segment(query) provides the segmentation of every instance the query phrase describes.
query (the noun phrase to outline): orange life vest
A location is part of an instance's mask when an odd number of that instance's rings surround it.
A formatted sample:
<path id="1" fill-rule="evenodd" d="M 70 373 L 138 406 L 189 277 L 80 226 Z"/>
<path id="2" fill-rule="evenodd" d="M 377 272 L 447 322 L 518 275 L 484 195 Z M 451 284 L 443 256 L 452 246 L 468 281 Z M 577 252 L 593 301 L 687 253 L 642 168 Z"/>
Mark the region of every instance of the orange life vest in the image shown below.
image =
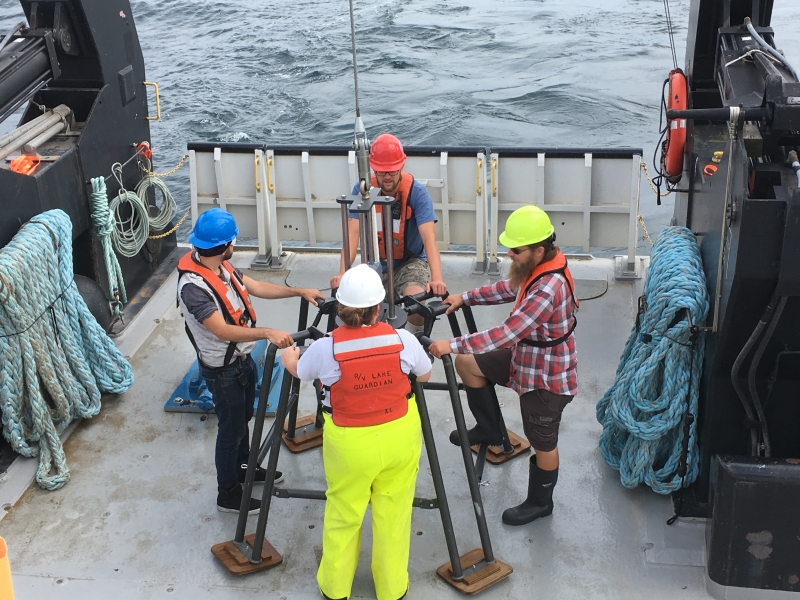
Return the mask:
<path id="1" fill-rule="evenodd" d="M 402 171 L 400 183 L 394 197 L 396 201 L 392 206 L 392 216 L 393 230 L 392 234 L 393 250 L 393 259 L 398 260 L 405 259 L 405 233 L 407 221 L 412 217 L 412 208 L 408 201 L 414 181 L 413 175 Z M 380 258 L 386 260 L 383 232 L 382 209 L 381 205 L 376 205 L 379 231 L 377 233 Z M 378 187 L 377 178 L 373 175 L 371 181 L 372 187 Z M 397 224 L 396 231 L 393 225 Z"/>
<path id="2" fill-rule="evenodd" d="M 244 327 L 254 327 L 256 322 L 256 315 L 250 300 L 247 290 L 232 266 L 228 261 L 223 261 L 222 266 L 228 274 L 233 287 L 245 306 L 244 310 L 235 308 L 227 296 L 228 287 L 220 277 L 210 269 L 195 259 L 191 250 L 185 254 L 179 261 L 177 268 L 180 275 L 187 273 L 193 273 L 201 277 L 210 288 L 223 308 L 223 315 L 227 323 Z"/>
<path id="3" fill-rule="evenodd" d="M 555 257 L 551 260 L 539 264 L 528 278 L 520 287 L 518 291 L 516 302 L 512 311 L 517 309 L 530 290 L 532 286 L 544 276 L 550 274 L 561 274 L 566 279 L 573 303 L 573 307 L 577 308 L 579 303 L 574 294 L 574 282 L 568 267 L 566 258 L 562 252 L 558 251 Z M 566 334 L 553 340 L 523 340 L 519 342 L 522 344 L 534 346 L 542 348 L 553 347 L 565 342 L 573 332 L 577 324 L 577 320 L 573 308 L 572 321 L 570 328 Z"/>
<path id="4" fill-rule="evenodd" d="M 356 427 L 383 424 L 405 416 L 408 409 L 408 400 L 411 389 L 410 381 L 401 368 L 400 353 L 404 346 L 396 331 L 387 323 L 378 323 L 369 327 L 353 328 L 341 326 L 332 331 L 334 359 L 340 364 L 341 378 L 330 387 L 331 416 L 335 425 Z"/>

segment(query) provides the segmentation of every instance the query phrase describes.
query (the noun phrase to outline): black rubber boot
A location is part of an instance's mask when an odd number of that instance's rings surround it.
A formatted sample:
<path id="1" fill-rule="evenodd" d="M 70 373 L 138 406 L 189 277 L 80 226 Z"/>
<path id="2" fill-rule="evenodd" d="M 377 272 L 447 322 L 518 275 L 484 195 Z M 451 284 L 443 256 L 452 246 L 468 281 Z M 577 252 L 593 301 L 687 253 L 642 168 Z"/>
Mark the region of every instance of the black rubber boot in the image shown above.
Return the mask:
<path id="1" fill-rule="evenodd" d="M 553 504 L 552 497 L 554 488 L 557 482 L 558 470 L 548 471 L 541 470 L 537 465 L 535 455 L 530 458 L 529 471 L 528 496 L 522 504 L 505 510 L 502 515 L 502 523 L 515 526 L 527 524 L 539 518 L 551 515 L 553 510 Z"/>
<path id="2" fill-rule="evenodd" d="M 499 405 L 492 385 L 479 388 L 465 387 L 469 407 L 476 420 L 476 426 L 468 431 L 469 446 L 478 445 L 485 442 L 491 445 L 501 445 L 503 440 L 500 428 L 501 417 Z M 453 445 L 460 446 L 458 431 L 454 429 L 448 437 Z"/>

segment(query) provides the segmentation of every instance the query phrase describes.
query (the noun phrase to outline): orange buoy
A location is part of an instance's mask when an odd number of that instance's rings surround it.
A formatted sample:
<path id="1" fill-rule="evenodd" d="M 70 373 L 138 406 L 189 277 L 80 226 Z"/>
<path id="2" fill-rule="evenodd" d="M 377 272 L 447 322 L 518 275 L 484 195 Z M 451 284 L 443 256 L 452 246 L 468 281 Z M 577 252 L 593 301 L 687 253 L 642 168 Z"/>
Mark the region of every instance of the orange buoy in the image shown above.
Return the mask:
<path id="1" fill-rule="evenodd" d="M 674 184 L 679 182 L 682 174 L 684 157 L 684 150 L 686 138 L 686 119 L 672 119 L 667 122 L 666 136 L 662 146 L 662 153 L 661 160 L 662 172 L 667 181 Z M 669 75 L 669 93 L 667 104 L 667 110 L 685 110 L 687 106 L 687 85 L 686 78 L 681 69 L 673 69 Z"/>

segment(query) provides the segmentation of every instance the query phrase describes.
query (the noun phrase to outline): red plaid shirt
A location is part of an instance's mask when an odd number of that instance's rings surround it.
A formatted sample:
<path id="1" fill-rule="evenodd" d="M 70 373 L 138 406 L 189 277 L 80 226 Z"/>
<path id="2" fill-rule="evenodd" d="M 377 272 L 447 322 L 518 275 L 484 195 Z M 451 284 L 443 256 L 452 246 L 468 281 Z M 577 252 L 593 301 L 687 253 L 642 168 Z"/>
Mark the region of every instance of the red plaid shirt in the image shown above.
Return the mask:
<path id="1" fill-rule="evenodd" d="M 459 354 L 481 354 L 503 348 L 512 348 L 511 372 L 509 386 L 520 395 L 535 389 L 545 389 L 560 395 L 575 395 L 577 391 L 577 361 L 574 334 L 563 343 L 553 347 L 543 348 L 518 343 L 525 339 L 544 341 L 556 339 L 566 334 L 572 324 L 573 302 L 565 277 L 557 274 L 549 274 L 542 277 L 530 290 L 520 304 L 501 325 L 478 333 L 465 335 L 450 341 L 451 352 Z M 513 302 L 517 294 L 511 290 L 507 279 L 461 294 L 466 305 L 486 305 Z"/>

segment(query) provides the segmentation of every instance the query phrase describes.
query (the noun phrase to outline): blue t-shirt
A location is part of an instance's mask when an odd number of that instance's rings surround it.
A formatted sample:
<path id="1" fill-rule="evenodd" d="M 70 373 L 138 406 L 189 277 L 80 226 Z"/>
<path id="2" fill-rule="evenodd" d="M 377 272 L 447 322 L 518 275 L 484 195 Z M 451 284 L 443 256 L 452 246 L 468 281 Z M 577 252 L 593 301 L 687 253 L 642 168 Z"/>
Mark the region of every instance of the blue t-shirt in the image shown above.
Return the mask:
<path id="1" fill-rule="evenodd" d="M 414 180 L 408 199 L 413 214 L 406 224 L 405 233 L 406 256 L 419 258 L 427 262 L 423 241 L 419 232 L 418 225 L 430 222 L 437 223 L 432 200 L 424 185 Z M 404 259 L 394 260 L 394 269 L 397 270 L 405 261 Z M 359 186 L 355 185 L 351 194 L 355 195 L 359 194 Z M 349 217 L 358 218 L 357 214 L 350 212 Z M 383 264 L 383 271 L 387 266 Z"/>

